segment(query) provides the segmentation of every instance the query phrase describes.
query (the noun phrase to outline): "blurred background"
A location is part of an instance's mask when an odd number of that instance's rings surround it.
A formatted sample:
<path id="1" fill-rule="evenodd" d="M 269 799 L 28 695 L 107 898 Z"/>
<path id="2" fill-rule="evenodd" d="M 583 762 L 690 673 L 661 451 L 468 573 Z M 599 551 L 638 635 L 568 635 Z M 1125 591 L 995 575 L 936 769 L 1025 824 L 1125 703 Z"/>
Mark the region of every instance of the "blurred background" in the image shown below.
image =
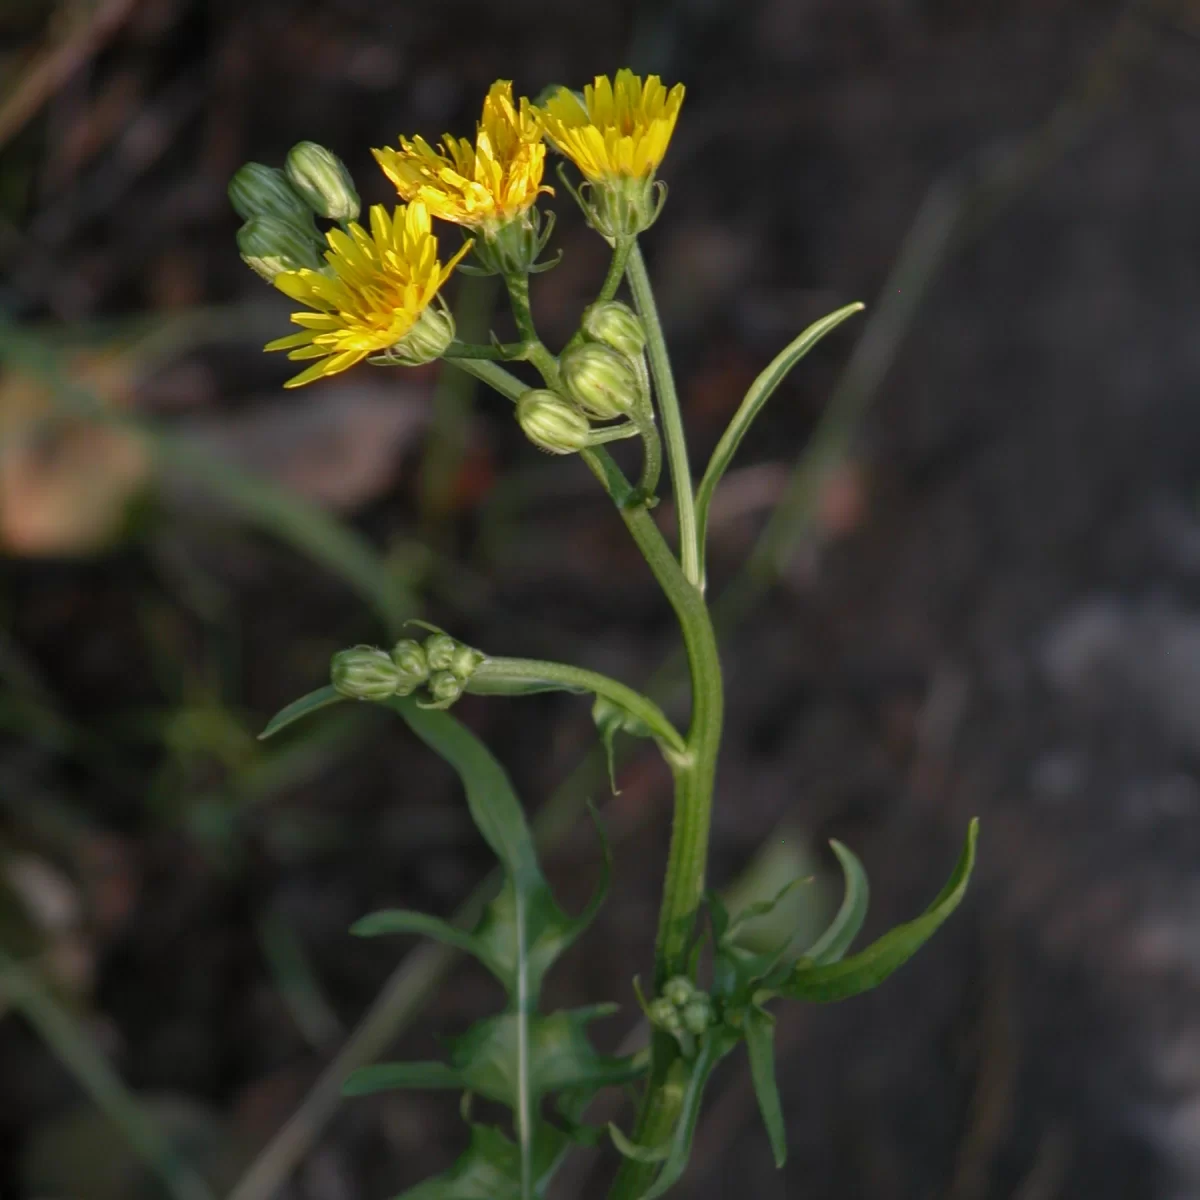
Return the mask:
<path id="1" fill-rule="evenodd" d="M 0 1196 L 32 1200 L 335 1200 L 391 1196 L 450 1163 L 465 1140 L 455 1096 L 401 1094 L 339 1102 L 344 1072 L 378 1056 L 423 1057 L 498 1001 L 480 973 L 406 940 L 357 942 L 345 930 L 362 913 L 397 904 L 452 915 L 492 867 L 449 772 L 383 714 L 338 708 L 268 744 L 254 738 L 272 712 L 323 681 L 333 649 L 388 638 L 418 615 L 493 653 L 570 659 L 648 687 L 682 717 L 686 711 L 671 615 L 585 469 L 533 453 L 503 401 L 452 370 L 359 370 L 285 395 L 289 363 L 260 352 L 292 307 L 239 262 L 225 182 L 247 158 L 275 164 L 303 137 L 344 156 L 367 203 L 393 199 L 368 150 L 408 133 L 471 132 L 485 88 L 498 76 L 528 95 L 628 64 L 689 88 L 665 170 L 671 202 L 645 243 L 672 345 L 696 461 L 702 463 L 751 379 L 802 326 L 856 298 L 869 305 L 800 364 L 753 431 L 713 510 L 711 584 L 722 628 L 730 710 L 715 817 L 711 883 L 745 898 L 810 873 L 791 918 L 802 936 L 839 896 L 829 836 L 860 853 L 874 885 L 869 936 L 920 911 L 947 876 L 971 814 L 982 817 L 981 864 L 964 909 L 883 990 L 838 1006 L 781 1009 L 779 1071 L 792 1157 L 775 1172 L 741 1055 L 718 1075 L 680 1196 L 896 1200 L 1172 1200 L 1200 1196 L 1200 152 L 1200 10 L 1189 0 L 683 0 L 675 4 L 321 0 L 2 0 L 0 36 Z M 648 744 L 627 744 L 610 797 L 585 701 L 464 699 L 455 711 L 499 751 L 541 829 L 548 875 L 567 907 L 581 907 L 600 872 L 586 798 L 599 800 L 616 859 L 613 892 L 598 924 L 549 980 L 549 1003 L 622 1002 L 595 1036 L 611 1049 L 636 1025 L 631 976 L 647 972 L 669 821 L 669 781 Z M 559 192 L 561 266 L 535 281 L 534 306 L 549 344 L 565 341 L 603 274 L 607 252 Z M 489 282 L 458 280 L 451 295 L 465 337 L 509 329 Z M 602 1196 L 610 1158 L 581 1155 L 553 1195 Z"/>

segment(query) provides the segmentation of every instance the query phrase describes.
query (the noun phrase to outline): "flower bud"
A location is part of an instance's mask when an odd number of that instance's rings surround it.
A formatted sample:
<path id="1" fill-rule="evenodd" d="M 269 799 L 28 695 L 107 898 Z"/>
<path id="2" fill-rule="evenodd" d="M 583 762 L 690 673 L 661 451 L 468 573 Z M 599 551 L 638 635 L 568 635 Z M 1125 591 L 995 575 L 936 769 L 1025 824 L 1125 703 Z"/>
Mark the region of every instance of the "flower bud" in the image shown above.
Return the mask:
<path id="1" fill-rule="evenodd" d="M 463 682 L 451 672 L 447 670 L 435 671 L 428 681 L 428 690 L 433 700 L 439 706 L 447 707 L 460 697 L 464 689 Z"/>
<path id="2" fill-rule="evenodd" d="M 578 452 L 589 444 L 590 427 L 586 416 L 554 392 L 544 389 L 533 389 L 523 393 L 517 402 L 516 416 L 526 436 L 541 450 L 555 454 L 568 454 Z"/>
<path id="3" fill-rule="evenodd" d="M 596 302 L 585 310 L 581 324 L 584 334 L 593 341 L 604 344 L 631 359 L 636 359 L 642 352 L 646 343 L 645 329 L 638 315 L 627 305 L 619 301 Z"/>
<path id="4" fill-rule="evenodd" d="M 234 209 L 243 220 L 265 215 L 276 217 L 297 226 L 302 230 L 313 229 L 312 213 L 303 199 L 291 185 L 284 171 L 255 162 L 250 162 L 243 165 L 233 176 L 228 186 L 228 195 Z"/>
<path id="5" fill-rule="evenodd" d="M 306 141 L 299 143 L 290 150 L 285 163 L 286 175 L 292 186 L 316 214 L 340 222 L 355 220 L 360 213 L 360 200 L 350 175 L 342 161 L 328 149 L 313 142 Z"/>
<path id="6" fill-rule="evenodd" d="M 583 343 L 573 347 L 563 354 L 560 363 L 563 382 L 569 394 L 588 415 L 603 421 L 626 416 L 634 410 L 639 396 L 639 385 L 633 366 L 626 357 L 610 347 L 599 343 Z"/>
<path id="7" fill-rule="evenodd" d="M 678 1010 L 665 996 L 661 996 L 650 1002 L 647 1008 L 647 1015 L 652 1025 L 669 1033 L 675 1035 L 683 1032 L 683 1024 Z"/>
<path id="8" fill-rule="evenodd" d="M 395 694 L 408 695 L 427 679 L 430 673 L 426 654 L 420 643 L 412 639 L 402 639 L 391 649 L 390 656 L 397 669 L 399 677 Z"/>
<path id="9" fill-rule="evenodd" d="M 440 359 L 455 337 L 456 329 L 453 317 L 449 309 L 439 303 L 425 307 L 408 333 L 389 352 L 389 357 L 409 366 L 422 365 Z"/>
<path id="10" fill-rule="evenodd" d="M 484 656 L 477 650 L 464 644 L 460 643 L 456 647 L 449 668 L 454 675 L 465 682 L 471 676 L 482 661 Z"/>
<path id="11" fill-rule="evenodd" d="M 684 1028 L 694 1035 L 698 1036 L 704 1033 L 712 1022 L 712 1006 L 709 997 L 701 992 L 691 998 L 683 1007 L 681 1017 Z"/>
<path id="12" fill-rule="evenodd" d="M 682 1008 L 692 997 L 695 993 L 695 988 L 691 980 L 682 975 L 676 975 L 666 981 L 662 989 L 662 995 L 673 1005 L 677 1008 Z"/>
<path id="13" fill-rule="evenodd" d="M 305 269 L 319 270 L 323 266 L 314 237 L 308 237 L 302 229 L 276 216 L 266 214 L 250 218 L 237 232 L 237 245 L 243 261 L 265 280 L 271 283 L 281 272 Z"/>
<path id="14" fill-rule="evenodd" d="M 428 664 L 431 671 L 450 671 L 460 644 L 455 639 L 444 633 L 435 633 L 426 638 L 424 644 L 424 649 Z"/>
<path id="15" fill-rule="evenodd" d="M 381 702 L 395 694 L 399 678 L 399 671 L 389 654 L 374 647 L 361 645 L 334 653 L 331 662 L 331 682 L 337 692 L 348 698 Z"/>

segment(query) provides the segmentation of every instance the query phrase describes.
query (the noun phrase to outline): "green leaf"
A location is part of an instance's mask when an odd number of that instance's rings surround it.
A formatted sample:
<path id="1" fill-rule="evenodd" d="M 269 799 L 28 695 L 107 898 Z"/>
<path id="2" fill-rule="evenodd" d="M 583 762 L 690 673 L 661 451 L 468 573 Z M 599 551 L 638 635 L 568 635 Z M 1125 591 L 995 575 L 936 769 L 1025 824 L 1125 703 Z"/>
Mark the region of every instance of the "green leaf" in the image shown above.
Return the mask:
<path id="1" fill-rule="evenodd" d="M 923 915 L 912 921 L 894 928 L 860 953 L 836 963 L 815 964 L 802 958 L 780 983 L 772 985 L 779 994 L 802 1000 L 825 1002 L 845 999 L 876 987 L 913 955 L 955 910 L 963 898 L 974 865 L 979 821 L 974 818 L 970 824 L 965 846 L 951 878 Z"/>
<path id="2" fill-rule="evenodd" d="M 470 1145 L 447 1172 L 423 1182 L 399 1196 L 395 1200 L 521 1200 L 520 1149 L 494 1127 L 472 1124 Z M 534 1134 L 531 1160 L 534 1196 L 542 1196 L 555 1167 L 570 1143 L 568 1136 L 543 1121 Z"/>
<path id="3" fill-rule="evenodd" d="M 640 1163 L 653 1164 L 665 1161 L 669 1153 L 670 1147 L 669 1141 L 657 1147 L 644 1147 L 630 1140 L 615 1123 L 610 1122 L 608 1127 L 611 1139 L 615 1147 L 622 1156 Z"/>
<path id="4" fill-rule="evenodd" d="M 634 714 L 608 697 L 597 694 L 592 710 L 592 715 L 605 750 L 612 794 L 619 795 L 615 778 L 615 736 L 622 732 L 636 737 L 651 738 L 655 736 L 651 728 Z"/>
<path id="5" fill-rule="evenodd" d="M 770 1014 L 753 1007 L 746 1011 L 744 1029 L 753 1085 L 770 1143 L 776 1167 L 783 1167 L 787 1155 L 786 1134 L 775 1074 L 774 1049 L 774 1019 Z"/>
<path id="6" fill-rule="evenodd" d="M 300 698 L 288 705 L 274 716 L 258 736 L 260 740 L 266 740 L 294 722 L 308 715 L 346 699 L 331 686 L 327 685 Z"/>
<path id="7" fill-rule="evenodd" d="M 855 303 L 841 308 L 812 324 L 777 355 L 752 384 L 713 453 L 697 491 L 695 506 L 702 565 L 706 538 L 708 514 L 715 491 L 751 424 L 769 398 L 791 370 L 821 339 L 844 321 L 865 307 L 862 303 Z"/>
<path id="8" fill-rule="evenodd" d="M 483 958 L 483 951 L 477 938 L 471 933 L 433 916 L 409 910 L 380 910 L 362 918 L 351 926 L 350 933 L 355 936 L 368 937 L 396 934 L 413 934 L 426 936 L 479 958 Z"/>
<path id="9" fill-rule="evenodd" d="M 437 1061 L 408 1062 L 397 1062 L 376 1064 L 356 1070 L 349 1075 L 343 1084 L 342 1091 L 344 1095 L 365 1095 L 388 1090 L 417 1089 L 457 1089 L 465 1086 L 461 1074 L 453 1067 Z"/>
<path id="10" fill-rule="evenodd" d="M 845 882 L 845 891 L 843 901 L 831 924 L 821 936 L 805 953 L 804 957 L 815 964 L 835 963 L 843 957 L 861 928 L 866 916 L 869 900 L 869 886 L 866 873 L 857 857 L 838 840 L 831 840 L 830 844 L 842 866 Z"/>
<path id="11" fill-rule="evenodd" d="M 703 1040 L 697 1057 L 687 1065 L 688 1076 L 685 1085 L 678 1119 L 671 1136 L 663 1147 L 640 1147 L 623 1138 L 626 1147 L 638 1161 L 653 1161 L 663 1156 L 663 1167 L 649 1188 L 640 1195 L 636 1200 L 656 1200 L 678 1181 L 686 1168 L 700 1112 L 704 1091 L 714 1068 L 737 1042 L 714 1029 Z"/>

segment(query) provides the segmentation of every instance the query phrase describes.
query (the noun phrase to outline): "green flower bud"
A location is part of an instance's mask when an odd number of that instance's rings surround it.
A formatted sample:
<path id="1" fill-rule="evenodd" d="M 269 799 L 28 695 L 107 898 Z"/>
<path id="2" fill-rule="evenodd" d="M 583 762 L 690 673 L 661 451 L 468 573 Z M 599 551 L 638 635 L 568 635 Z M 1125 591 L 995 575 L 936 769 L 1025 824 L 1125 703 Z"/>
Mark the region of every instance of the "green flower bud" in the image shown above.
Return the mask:
<path id="1" fill-rule="evenodd" d="M 299 143 L 289 151 L 285 166 L 286 175 L 291 184 L 313 211 L 319 215 L 340 222 L 355 220 L 360 213 L 360 200 L 350 175 L 342 161 L 328 149 L 313 142 L 306 141 Z"/>
<path id="2" fill-rule="evenodd" d="M 268 215 L 289 222 L 303 230 L 315 231 L 311 211 L 303 199 L 290 184 L 284 171 L 255 162 L 250 162 L 243 165 L 233 176 L 228 187 L 228 195 L 234 209 L 243 220 Z"/>
<path id="3" fill-rule="evenodd" d="M 395 694 L 408 695 L 427 679 L 430 673 L 426 654 L 420 643 L 412 639 L 402 639 L 391 649 L 390 656 L 397 669 L 399 677 Z"/>
<path id="4" fill-rule="evenodd" d="M 415 323 L 406 335 L 386 355 L 405 365 L 414 366 L 422 365 L 440 359 L 454 338 L 456 331 L 454 319 L 448 308 L 438 302 L 423 309 Z"/>
<path id="5" fill-rule="evenodd" d="M 666 981 L 662 989 L 662 995 L 673 1005 L 677 1008 L 681 1008 L 692 998 L 696 990 L 691 980 L 684 975 L 676 975 Z"/>
<path id="6" fill-rule="evenodd" d="M 679 1011 L 665 996 L 661 996 L 650 1002 L 647 1008 L 647 1015 L 652 1025 L 673 1035 L 677 1035 L 683 1032 L 683 1026 Z"/>
<path id="7" fill-rule="evenodd" d="M 639 396 L 639 384 L 633 366 L 624 355 L 602 343 L 584 343 L 575 346 L 562 355 L 560 365 L 563 381 L 568 393 L 589 416 L 604 421 L 629 415 L 636 407 Z"/>
<path id="8" fill-rule="evenodd" d="M 526 436 L 541 450 L 555 454 L 566 454 L 578 452 L 589 444 L 590 426 L 586 416 L 568 402 L 553 392 L 545 389 L 534 389 L 524 392 L 517 402 L 516 416 Z"/>
<path id="9" fill-rule="evenodd" d="M 465 682 L 471 676 L 482 661 L 484 656 L 477 650 L 459 642 L 456 648 L 449 667 L 452 673 Z"/>
<path id="10" fill-rule="evenodd" d="M 434 671 L 428 682 L 428 689 L 432 698 L 438 706 L 447 707 L 460 697 L 464 689 L 463 683 L 458 677 L 448 670 Z"/>
<path id="11" fill-rule="evenodd" d="M 697 1036 L 702 1035 L 712 1022 L 712 1006 L 709 997 L 702 992 L 693 996 L 682 1009 L 682 1024 L 687 1031 Z"/>
<path id="12" fill-rule="evenodd" d="M 450 671 L 460 645 L 455 639 L 444 633 L 437 633 L 429 636 L 424 643 L 424 648 L 430 671 Z"/>
<path id="13" fill-rule="evenodd" d="M 318 270 L 323 266 L 315 240 L 293 224 L 271 215 L 259 215 L 248 220 L 237 232 L 237 245 L 243 261 L 265 280 L 271 283 L 280 272 L 304 269 Z"/>
<path id="14" fill-rule="evenodd" d="M 348 698 L 381 702 L 395 694 L 399 678 L 399 671 L 388 653 L 374 647 L 361 645 L 334 653 L 331 662 L 331 682 L 337 692 Z"/>
<path id="15" fill-rule="evenodd" d="M 627 305 L 618 300 L 592 304 L 584 311 L 581 326 L 586 336 L 592 340 L 606 345 L 631 359 L 636 359 L 642 352 L 646 343 L 645 329 L 638 315 Z"/>

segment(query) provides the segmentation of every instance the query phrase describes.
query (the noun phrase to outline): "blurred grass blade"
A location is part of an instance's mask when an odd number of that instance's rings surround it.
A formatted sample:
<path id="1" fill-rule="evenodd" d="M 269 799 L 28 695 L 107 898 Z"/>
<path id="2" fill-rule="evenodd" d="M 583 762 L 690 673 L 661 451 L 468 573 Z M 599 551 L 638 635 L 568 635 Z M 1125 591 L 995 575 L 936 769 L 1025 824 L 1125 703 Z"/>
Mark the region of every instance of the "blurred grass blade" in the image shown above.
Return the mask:
<path id="1" fill-rule="evenodd" d="M 951 878 L 922 916 L 891 930 L 861 952 L 840 962 L 818 965 L 802 958 L 777 989 L 779 994 L 810 1002 L 831 1002 L 854 996 L 877 986 L 902 965 L 921 947 L 955 910 L 964 896 L 975 861 L 978 821 L 972 818 L 964 848 Z"/>
<path id="2" fill-rule="evenodd" d="M 842 903 L 831 924 L 816 942 L 805 952 L 804 957 L 817 964 L 835 963 L 843 957 L 861 928 L 866 916 L 869 902 L 869 886 L 866 873 L 857 857 L 845 846 L 836 840 L 831 840 L 830 844 L 841 864 L 845 881 L 845 891 Z"/>
<path id="3" fill-rule="evenodd" d="M 774 1054 L 774 1018 L 758 1008 L 750 1008 L 746 1014 L 744 1029 L 753 1085 L 772 1151 L 776 1167 L 781 1169 L 787 1158 L 786 1132 L 776 1080 Z"/>
<path id="4" fill-rule="evenodd" d="M 259 740 L 266 740 L 286 727 L 308 715 L 346 699 L 330 685 L 326 686 L 309 693 L 288 705 L 273 716 L 258 736 Z"/>
<path id="5" fill-rule="evenodd" d="M 860 301 L 837 310 L 812 324 L 779 353 L 752 384 L 713 452 L 696 494 L 696 512 L 702 569 L 704 564 L 709 508 L 718 485 L 755 418 L 790 371 L 821 339 L 844 321 L 865 307 Z"/>
<path id="6" fill-rule="evenodd" d="M 120 1129 L 137 1155 L 157 1174 L 171 1200 L 216 1200 L 206 1182 L 183 1161 L 89 1037 L 29 971 L 0 951 L 0 1000 L 21 1012 L 101 1111 Z"/>
<path id="7" fill-rule="evenodd" d="M 354 1072 L 343 1085 L 343 1094 L 357 1096 L 370 1094 L 381 1091 L 401 1089 L 457 1089 L 463 1086 L 461 1074 L 451 1066 L 437 1061 L 419 1062 L 396 1062 L 379 1064 L 362 1068 Z"/>

